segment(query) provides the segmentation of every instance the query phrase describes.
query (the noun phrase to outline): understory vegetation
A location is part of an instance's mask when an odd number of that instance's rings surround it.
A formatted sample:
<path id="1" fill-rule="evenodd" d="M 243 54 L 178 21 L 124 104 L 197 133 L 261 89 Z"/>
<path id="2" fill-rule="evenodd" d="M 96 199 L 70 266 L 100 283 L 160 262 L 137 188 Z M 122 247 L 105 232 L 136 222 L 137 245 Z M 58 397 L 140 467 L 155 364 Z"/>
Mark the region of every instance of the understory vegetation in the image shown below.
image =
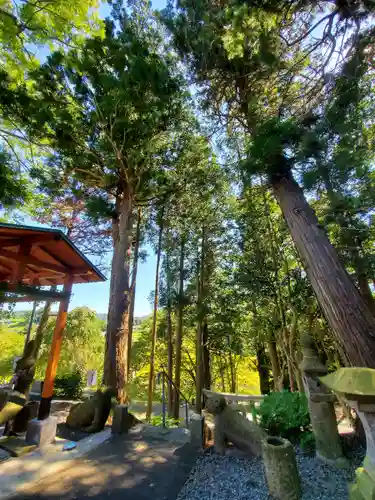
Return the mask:
<path id="1" fill-rule="evenodd" d="M 61 378 L 98 370 L 98 384 L 115 387 L 117 400 L 147 399 L 147 417 L 151 417 L 153 401 L 161 400 L 158 374 L 165 373 L 169 417 L 178 419 L 180 403 L 186 398 L 201 412 L 203 389 L 250 394 L 271 394 L 262 405 L 259 418 L 268 431 L 287 436 L 300 429 L 307 443 L 309 426 L 300 366 L 302 333 L 311 336 L 319 358 L 331 371 L 343 366 L 375 367 L 375 227 L 374 223 L 375 185 L 374 3 L 370 1 L 347 2 L 179 0 L 156 12 L 149 1 L 110 1 L 107 19 L 102 19 L 97 1 L 57 0 L 47 9 L 42 0 L 9 1 L 0 7 L 0 199 L 2 220 L 14 222 L 28 220 L 61 229 L 81 250 L 108 274 L 110 291 L 106 323 L 85 307 L 70 311 L 57 375 Z M 22 352 L 26 325 L 17 325 L 3 306 L 0 336 L 0 377 L 11 378 L 13 358 Z M 133 322 L 138 263 L 152 258 L 157 264 L 152 296 L 153 313 L 138 325 Z M 49 303 L 40 305 L 32 334 L 42 333 L 36 377 L 43 378 L 55 322 Z M 1 281 L 10 280 L 10 271 L 0 264 Z M 13 298 L 3 293 L 4 303 Z"/>

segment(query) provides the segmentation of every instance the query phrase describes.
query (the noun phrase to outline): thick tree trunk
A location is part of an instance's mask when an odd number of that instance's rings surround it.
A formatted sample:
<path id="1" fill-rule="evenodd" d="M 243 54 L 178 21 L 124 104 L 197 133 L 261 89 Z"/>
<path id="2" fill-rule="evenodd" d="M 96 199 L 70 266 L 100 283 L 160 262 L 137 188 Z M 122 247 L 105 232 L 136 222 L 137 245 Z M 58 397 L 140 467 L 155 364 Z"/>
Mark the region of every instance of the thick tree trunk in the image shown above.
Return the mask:
<path id="1" fill-rule="evenodd" d="M 171 418 L 173 410 L 173 387 L 172 383 L 173 377 L 173 336 L 172 327 L 171 310 L 170 303 L 167 307 L 167 328 L 168 350 L 168 368 L 167 366 L 168 374 L 167 398 L 168 400 L 168 414 Z"/>
<path id="2" fill-rule="evenodd" d="M 203 388 L 210 390 L 211 388 L 211 377 L 210 364 L 211 366 L 210 359 L 210 354 L 208 342 L 209 338 L 209 334 L 207 321 L 204 321 L 203 328 Z"/>
<path id="3" fill-rule="evenodd" d="M 116 389 L 116 396 L 119 403 L 123 403 L 127 400 L 126 388 L 128 372 L 128 345 L 130 292 L 129 277 L 129 253 L 131 248 L 132 234 L 132 210 L 133 198 L 129 189 L 124 189 L 123 195 L 116 200 L 116 209 L 117 215 L 112 224 L 113 244 L 114 248 L 112 261 L 110 299 L 108 313 L 104 378 L 104 383 Z"/>
<path id="4" fill-rule="evenodd" d="M 139 251 L 140 241 L 140 233 L 142 213 L 141 209 L 139 206 L 137 216 L 137 220 L 136 235 L 134 251 L 132 266 L 131 281 L 131 295 L 129 311 L 129 322 L 128 345 L 128 352 L 127 356 L 128 360 L 128 377 L 130 374 L 131 353 L 132 343 L 132 336 L 133 332 L 135 300 L 136 290 L 136 283 L 138 264 Z"/>
<path id="5" fill-rule="evenodd" d="M 236 372 L 233 359 L 232 354 L 233 353 L 229 352 L 229 358 L 230 378 L 230 389 L 231 393 L 236 393 Z"/>
<path id="6" fill-rule="evenodd" d="M 267 343 L 269 356 L 270 357 L 275 391 L 280 392 L 283 390 L 283 377 L 281 373 L 279 358 L 277 351 L 276 340 L 273 332 L 270 332 L 269 339 Z"/>
<path id="7" fill-rule="evenodd" d="M 225 378 L 224 373 L 225 375 L 225 365 L 223 365 L 221 356 L 220 358 L 219 356 L 219 367 L 221 383 L 222 392 L 226 392 Z"/>
<path id="8" fill-rule="evenodd" d="M 36 360 L 38 360 L 40 348 L 42 343 L 44 333 L 49 317 L 53 301 L 47 301 L 44 306 L 43 312 L 38 326 L 36 331 L 35 338 L 35 347 L 34 356 Z M 55 291 L 57 286 L 52 286 L 50 291 Z"/>
<path id="9" fill-rule="evenodd" d="M 203 311 L 204 289 L 204 276 L 205 254 L 205 232 L 203 227 L 202 232 L 201 253 L 198 267 L 197 278 L 197 318 L 198 316 L 196 335 L 196 411 L 199 415 L 202 410 L 202 400 L 203 378 Z"/>
<path id="10" fill-rule="evenodd" d="M 269 364 L 268 356 L 267 355 L 265 349 L 263 345 L 258 345 L 256 352 L 257 360 L 257 368 L 259 376 L 260 388 L 261 395 L 270 393 Z"/>
<path id="11" fill-rule="evenodd" d="M 175 377 L 174 384 L 175 386 L 173 402 L 173 417 L 177 420 L 179 417 L 179 410 L 180 396 L 179 392 L 180 388 L 181 368 L 181 353 L 182 343 L 183 325 L 184 303 L 184 251 L 185 243 L 183 237 L 181 240 L 179 272 L 179 301 L 177 325 L 175 352 Z"/>
<path id="12" fill-rule="evenodd" d="M 374 317 L 375 315 L 375 300 L 372 294 L 367 277 L 365 274 L 359 271 L 357 274 L 358 285 L 360 292 L 362 296 L 366 302 Z"/>
<path id="13" fill-rule="evenodd" d="M 173 409 L 173 387 L 172 383 L 173 377 L 173 340 L 172 317 L 171 290 L 170 276 L 169 255 L 167 250 L 166 257 L 166 275 L 167 309 L 167 322 L 168 362 L 167 370 L 168 374 L 167 387 L 168 413 L 169 416 L 172 417 Z"/>
<path id="14" fill-rule="evenodd" d="M 159 274 L 161 254 L 162 245 L 163 225 L 163 221 L 164 205 L 161 212 L 161 218 L 159 230 L 158 246 L 157 251 L 156 273 L 155 274 L 155 291 L 154 296 L 153 317 L 151 339 L 150 366 L 149 370 L 148 391 L 148 402 L 147 407 L 146 418 L 149 422 L 152 413 L 152 409 L 154 386 L 154 371 L 155 358 L 156 336 L 157 311 L 158 309 L 159 285 Z"/>
<path id="15" fill-rule="evenodd" d="M 291 392 L 295 392 L 296 388 L 296 384 L 295 382 L 293 366 L 291 361 L 289 357 L 287 357 L 287 369 L 288 373 L 289 387 Z"/>
<path id="16" fill-rule="evenodd" d="M 375 368 L 375 320 L 365 302 L 347 273 L 325 232 L 319 224 L 314 212 L 308 204 L 303 194 L 302 190 L 290 174 L 279 177 L 274 177 L 271 181 L 275 194 L 290 230 L 293 239 L 303 261 L 312 286 L 328 322 L 338 341 L 343 346 L 352 364 L 358 366 L 364 366 Z"/>

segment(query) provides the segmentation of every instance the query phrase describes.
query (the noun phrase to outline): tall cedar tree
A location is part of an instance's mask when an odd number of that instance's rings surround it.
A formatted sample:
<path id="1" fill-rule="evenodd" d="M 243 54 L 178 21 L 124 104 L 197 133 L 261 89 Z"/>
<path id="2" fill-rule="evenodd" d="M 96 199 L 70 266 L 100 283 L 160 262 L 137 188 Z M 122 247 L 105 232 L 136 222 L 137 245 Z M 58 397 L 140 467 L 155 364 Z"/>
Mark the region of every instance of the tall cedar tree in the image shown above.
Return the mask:
<path id="1" fill-rule="evenodd" d="M 273 13 L 234 1 L 228 8 L 207 0 L 196 2 L 186 0 L 178 2 L 177 13 L 169 10 L 164 14 L 167 24 L 173 33 L 176 46 L 191 68 L 196 80 L 200 85 L 206 108 L 212 110 L 227 123 L 237 122 L 250 136 L 253 142 L 249 155 L 249 159 L 244 165 L 249 173 L 266 173 L 291 232 L 292 237 L 305 264 L 311 283 L 326 317 L 336 337 L 344 347 L 351 362 L 356 365 L 375 367 L 375 321 L 367 305 L 358 292 L 343 266 L 336 252 L 305 198 L 302 190 L 293 177 L 292 168 L 300 161 L 301 147 L 309 138 L 309 129 L 305 114 L 293 120 L 285 119 L 292 113 L 297 101 L 306 98 L 300 92 L 298 69 L 301 74 L 305 63 L 299 58 L 304 49 L 296 44 L 292 51 L 288 50 L 289 44 L 281 35 L 280 26 L 291 21 L 289 16 L 290 6 Z M 363 65 L 373 32 L 357 35 L 357 44 L 353 51 L 358 63 Z"/>
<path id="2" fill-rule="evenodd" d="M 183 107 L 182 102 L 183 92 L 181 79 L 174 71 L 174 60 L 167 49 L 162 57 L 159 51 L 161 40 L 157 31 L 147 18 L 148 11 L 133 9 L 131 16 L 118 7 L 115 20 L 107 20 L 105 37 L 89 39 L 78 51 L 73 50 L 66 54 L 54 53 L 41 68 L 33 73 L 33 97 L 28 99 L 27 112 L 19 107 L 13 97 L 18 93 L 24 95 L 24 88 L 12 89 L 10 81 L 2 89 L 0 100 L 10 114 L 23 123 L 24 129 L 32 139 L 47 138 L 54 149 L 51 158 L 33 174 L 45 184 L 60 191 L 68 184 L 79 182 L 85 194 L 86 204 L 93 214 L 110 216 L 112 224 L 113 254 L 110 287 L 104 379 L 107 385 L 116 387 L 118 400 L 122 402 L 126 399 L 126 388 L 128 367 L 127 352 L 129 325 L 128 315 L 131 292 L 129 280 L 129 257 L 132 241 L 134 207 L 138 200 L 155 194 L 159 180 L 163 179 L 163 155 L 168 145 L 168 130 L 175 125 Z"/>

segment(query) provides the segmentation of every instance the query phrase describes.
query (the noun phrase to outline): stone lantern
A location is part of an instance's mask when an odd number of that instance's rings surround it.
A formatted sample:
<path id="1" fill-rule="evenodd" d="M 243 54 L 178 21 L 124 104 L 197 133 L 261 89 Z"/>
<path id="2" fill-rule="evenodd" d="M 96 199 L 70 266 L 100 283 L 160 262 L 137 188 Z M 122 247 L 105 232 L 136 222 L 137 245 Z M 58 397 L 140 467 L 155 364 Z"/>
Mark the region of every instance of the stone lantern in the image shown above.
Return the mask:
<path id="1" fill-rule="evenodd" d="M 312 338 L 308 334 L 304 334 L 301 338 L 303 357 L 300 367 L 302 375 L 305 392 L 307 397 L 312 428 L 315 436 L 317 457 L 327 463 L 341 467 L 347 467 L 347 462 L 343 455 L 334 407 L 335 396 L 321 383 L 320 378 L 328 373 L 327 369 L 320 361 L 315 350 Z"/>
<path id="2" fill-rule="evenodd" d="M 337 371 L 321 378 L 321 381 L 330 389 L 343 397 L 351 408 L 355 410 L 363 425 L 366 437 L 366 455 L 363 466 L 356 470 L 356 482 L 349 489 L 349 496 L 350 500 L 371 500 L 375 499 L 375 370 L 368 368 L 342 368 Z"/>

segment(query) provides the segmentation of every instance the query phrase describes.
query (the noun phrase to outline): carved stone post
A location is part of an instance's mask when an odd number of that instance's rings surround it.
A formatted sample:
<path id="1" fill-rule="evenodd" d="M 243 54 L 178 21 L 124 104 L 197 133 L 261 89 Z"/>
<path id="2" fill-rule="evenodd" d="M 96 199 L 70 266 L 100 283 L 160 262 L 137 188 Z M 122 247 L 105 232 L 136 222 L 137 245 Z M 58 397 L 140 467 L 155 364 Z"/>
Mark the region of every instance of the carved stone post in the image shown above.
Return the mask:
<path id="1" fill-rule="evenodd" d="M 349 487 L 349 496 L 350 500 L 371 500 L 375 498 L 375 370 L 368 368 L 341 368 L 336 372 L 321 378 L 322 382 L 333 391 L 342 396 L 351 407 L 355 410 L 363 425 L 366 436 L 366 455 L 363 466 L 356 470 L 356 482 Z"/>
<path id="2" fill-rule="evenodd" d="M 308 401 L 310 417 L 316 443 L 316 456 L 327 463 L 335 465 L 339 467 L 347 467 L 347 462 L 343 455 L 334 408 L 335 397 L 320 381 L 319 377 L 327 374 L 328 370 L 320 361 L 314 348 L 313 341 L 309 335 L 304 334 L 301 339 L 303 357 L 300 367 L 302 374 L 305 391 Z"/>

